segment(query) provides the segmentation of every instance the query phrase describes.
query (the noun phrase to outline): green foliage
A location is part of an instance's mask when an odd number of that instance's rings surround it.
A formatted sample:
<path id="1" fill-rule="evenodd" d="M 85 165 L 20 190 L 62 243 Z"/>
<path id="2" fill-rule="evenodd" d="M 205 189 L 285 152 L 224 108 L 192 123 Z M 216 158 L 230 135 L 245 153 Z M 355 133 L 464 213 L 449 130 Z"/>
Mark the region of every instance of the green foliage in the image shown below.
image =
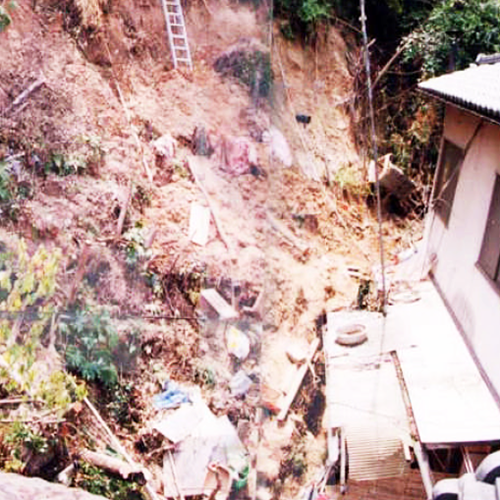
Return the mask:
<path id="1" fill-rule="evenodd" d="M 80 465 L 77 476 L 74 482 L 73 486 L 81 488 L 93 494 L 103 496 L 112 500 L 147 500 L 142 487 L 129 481 L 126 481 L 120 478 L 111 476 L 107 474 L 100 469 L 83 462 Z"/>
<path id="2" fill-rule="evenodd" d="M 55 292 L 56 280 L 61 254 L 59 250 L 49 251 L 43 246 L 39 246 L 34 254 L 30 257 L 25 240 L 18 240 L 16 252 L 10 252 L 5 245 L 0 255 L 0 311 L 7 313 L 0 321 L 0 381 L 9 392 L 22 393 L 44 400 L 49 408 L 54 409 L 56 413 L 63 414 L 70 404 L 85 395 L 85 387 L 77 384 L 74 378 L 60 370 L 41 371 L 37 364 L 37 356 L 42 336 L 55 312 L 52 300 Z M 23 325 L 19 320 L 28 309 L 33 319 L 28 325 Z"/>
<path id="3" fill-rule="evenodd" d="M 404 60 L 409 63 L 422 68 L 424 77 L 429 77 L 443 73 L 450 69 L 463 69 L 473 62 L 479 53 L 491 53 L 500 52 L 500 3 L 496 0 L 446 0 L 437 4 L 430 16 L 423 26 L 409 35 L 403 42 L 407 44 L 404 54 Z"/>
<path id="4" fill-rule="evenodd" d="M 66 346 L 65 355 L 66 365 L 69 370 L 78 374 L 88 381 L 98 381 L 108 388 L 114 386 L 118 381 L 118 371 L 113 358 L 113 353 L 118 348 L 119 336 L 107 312 L 93 313 L 89 310 L 78 311 L 73 319 L 61 322 L 61 330 Z"/>
<path id="5" fill-rule="evenodd" d="M 4 203 L 12 201 L 16 195 L 15 183 L 14 181 L 8 165 L 6 162 L 0 162 L 0 203 Z"/>
<path id="6" fill-rule="evenodd" d="M 112 395 L 112 401 L 106 405 L 107 408 L 114 421 L 123 426 L 130 426 L 132 418 L 131 416 L 131 412 L 133 396 L 133 386 L 130 382 L 126 384 L 119 384 L 114 387 Z"/>
<path id="7" fill-rule="evenodd" d="M 120 340 L 120 336 L 109 315 L 106 311 L 93 312 L 89 309 L 77 311 L 74 317 L 62 319 L 60 327 L 65 347 L 65 359 L 67 368 L 88 381 L 100 382 L 107 390 L 116 388 L 119 381 L 119 373 L 132 365 L 138 350 L 138 335 L 135 330 L 127 334 L 126 342 Z"/>
<path id="8" fill-rule="evenodd" d="M 125 249 L 125 258 L 127 265 L 131 267 L 135 266 L 140 262 L 145 260 L 151 256 L 151 251 L 145 247 L 147 231 L 141 222 L 136 222 L 135 226 L 125 233 L 122 237 L 127 241 L 127 245 Z"/>
<path id="9" fill-rule="evenodd" d="M 4 442 L 14 447 L 13 454 L 14 458 L 21 460 L 21 449 L 24 447 L 36 453 L 45 453 L 48 449 L 48 441 L 44 436 L 37 432 L 36 432 L 24 423 L 20 422 L 13 422 L 8 431 L 4 435 Z"/>
<path id="10" fill-rule="evenodd" d="M 83 173 L 87 167 L 87 163 L 84 157 L 77 154 L 73 154 L 65 155 L 61 153 L 53 153 L 50 158 L 50 159 L 45 165 L 45 173 L 52 172 L 59 176 L 65 176 Z"/>
<path id="11" fill-rule="evenodd" d="M 339 187 L 341 191 L 350 193 L 354 195 L 367 195 L 367 186 L 363 179 L 359 170 L 356 166 L 349 163 L 340 166 L 336 171 L 334 177 L 334 184 Z"/>
<path id="12" fill-rule="evenodd" d="M 1 33 L 7 29 L 10 24 L 11 24 L 12 20 L 7 10 L 1 5 L 0 6 L 0 33 Z"/>

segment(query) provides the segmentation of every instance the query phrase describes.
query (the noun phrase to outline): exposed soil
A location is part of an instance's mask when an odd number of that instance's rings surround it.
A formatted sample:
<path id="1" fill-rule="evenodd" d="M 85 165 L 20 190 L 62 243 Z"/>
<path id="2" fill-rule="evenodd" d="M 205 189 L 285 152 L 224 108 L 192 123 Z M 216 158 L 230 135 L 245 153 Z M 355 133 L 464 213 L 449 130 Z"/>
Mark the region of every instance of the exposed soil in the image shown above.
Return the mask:
<path id="1" fill-rule="evenodd" d="M 316 476 L 326 453 L 322 421 L 325 404 L 321 355 L 316 355 L 314 377 L 310 372 L 283 428 L 259 408 L 259 387 L 270 386 L 278 395 L 286 393 L 297 368 L 285 354 L 292 344 L 302 351 L 318 334 L 318 320 L 326 311 L 357 305 L 360 276 L 370 276 L 378 261 L 378 225 L 364 198 L 367 170 L 355 147 L 349 98 L 353 93 L 348 61 L 358 56 L 331 27 L 312 49 L 282 39 L 269 22 L 265 8 L 223 2 L 211 5 L 212 16 L 201 2 L 189 2 L 186 11 L 194 64 L 193 73 L 172 69 L 158 2 L 110 1 L 111 10 L 84 28 L 75 6 L 63 13 L 55 2 L 19 0 L 10 29 L 0 35 L 0 104 L 5 111 L 0 118 L 0 158 L 22 154 L 17 184 L 24 182 L 30 191 L 2 220 L 1 239 L 6 242 L 12 233 L 25 237 L 32 249 L 41 243 L 64 250 L 64 270 L 59 281 L 61 308 L 76 285 L 72 308 L 104 306 L 121 322 L 135 321 L 140 334 L 141 357 L 125 379 L 134 385 L 132 411 L 121 424 L 97 391 L 93 396 L 128 450 L 151 469 L 159 485 L 163 447 L 149 426 L 156 414 L 151 402 L 166 377 L 198 386 L 214 414 L 227 415 L 235 426 L 249 420 L 252 428 L 243 439 L 251 454 L 252 471 L 247 488 L 239 497 L 255 495 L 294 498 L 302 486 Z M 218 57 L 248 40 L 271 53 L 274 84 L 270 99 L 255 96 L 234 77 L 220 75 L 213 66 Z M 250 338 L 250 354 L 243 362 L 228 354 L 222 326 L 197 321 L 200 290 L 213 287 L 242 313 L 237 325 Z M 214 155 L 196 159 L 198 179 L 208 194 L 220 228 L 211 222 L 206 246 L 191 243 L 188 232 L 191 204 L 208 205 L 191 169 L 193 132 L 197 126 L 204 126 L 214 143 Z M 242 136 L 257 150 L 257 165 L 240 176 L 230 172 L 223 165 L 223 143 Z M 420 221 L 386 219 L 383 228 L 388 256 L 392 256 L 420 237 Z M 285 134 L 294 158 L 292 168 L 286 168 L 271 155 L 262 135 L 273 124 Z M 176 141 L 175 157 L 158 162 L 152 142 L 168 132 Z M 232 396 L 229 386 L 233 375 L 242 367 L 255 383 L 246 396 Z M 59 154 L 85 160 L 85 167 L 61 177 L 53 156 Z M 10 107 L 15 98 L 39 77 L 44 83 L 19 106 Z M 260 292 L 264 297 L 262 310 L 249 314 L 243 308 L 253 306 Z M 305 127 L 294 120 L 297 113 L 311 115 L 311 122 Z M 123 206 L 128 210 L 122 234 L 116 234 Z M 268 50 L 271 31 L 276 39 L 272 52 Z M 84 255 L 85 259 L 82 276 L 77 272 Z M 125 203 L 132 185 L 131 203 Z"/>

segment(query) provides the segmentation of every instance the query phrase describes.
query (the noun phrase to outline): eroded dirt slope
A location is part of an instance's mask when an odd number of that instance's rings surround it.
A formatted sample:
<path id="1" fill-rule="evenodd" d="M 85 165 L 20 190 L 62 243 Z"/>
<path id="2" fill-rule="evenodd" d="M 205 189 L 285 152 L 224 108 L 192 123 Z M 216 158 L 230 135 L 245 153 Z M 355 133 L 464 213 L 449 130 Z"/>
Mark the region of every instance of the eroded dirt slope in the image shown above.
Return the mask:
<path id="1" fill-rule="evenodd" d="M 255 380 L 285 394 L 296 369 L 285 353 L 292 343 L 302 348 L 318 334 L 317 319 L 326 311 L 355 304 L 360 282 L 348 268 L 367 274 L 378 261 L 376 222 L 361 197 L 349 194 L 349 185 L 363 180 L 364 166 L 355 148 L 348 103 L 352 92 L 348 49 L 340 34 L 332 27 L 312 49 L 282 39 L 262 6 L 256 10 L 245 4 L 218 2 L 189 4 L 186 9 L 194 72 L 172 70 L 160 6 L 151 0 L 110 2 L 111 9 L 84 27 L 74 6 L 62 13 L 57 2 L 19 0 L 11 28 L 0 35 L 0 158 L 20 155 L 15 182 L 26 187 L 28 194 L 2 210 L 2 232 L 24 236 L 33 248 L 41 243 L 64 249 L 65 271 L 60 281 L 62 307 L 78 274 L 78 263 L 85 254 L 87 269 L 75 295 L 77 304 L 104 305 L 114 312 L 142 318 L 143 352 L 137 373 L 139 428 L 154 417 L 150 401 L 163 375 L 191 383 L 209 368 L 215 373 L 215 383 L 202 389 L 205 397 L 215 411 L 262 427 L 244 443 L 252 449 L 254 471 L 259 467 L 261 483 L 275 498 L 290 498 L 318 471 L 324 451 L 324 434 L 313 435 L 304 421 L 304 409 L 313 399 L 297 403 L 283 430 L 272 417 L 262 421 L 257 411 L 258 391 L 244 400 L 232 396 L 228 388 L 234 369 L 223 340 L 213 341 L 195 321 L 154 320 L 151 315 L 192 316 L 199 298 L 200 280 L 224 293 L 238 286 L 254 300 L 260 291 L 265 295 L 260 317 L 246 318 L 254 352 L 242 366 Z M 249 40 L 271 54 L 275 88 L 268 99 L 257 99 L 236 79 L 219 75 L 212 67 L 220 55 Z M 249 169 L 237 176 L 222 165 L 221 140 L 242 137 L 257 151 L 256 170 Z M 208 204 L 200 182 L 209 197 L 220 228 L 211 220 L 207 245 L 193 245 L 188 236 L 191 203 Z M 291 168 L 284 167 L 262 139 L 273 123 L 286 136 L 293 158 Z M 203 126 L 214 140 L 215 152 L 210 158 L 194 158 L 190 144 L 196 127 Z M 176 140 L 175 154 L 166 162 L 157 162 L 152 141 L 168 133 Z M 389 253 L 408 245 L 390 220 L 385 225 Z M 291 452 L 302 454 L 306 467 L 296 478 L 289 466 Z M 14 100 L 36 81 L 41 84 L 19 104 Z M 160 466 L 146 452 L 141 459 L 159 475 Z M 311 123 L 305 127 L 295 121 L 296 112 L 311 115 Z M 132 450 L 135 434 L 121 430 L 120 436 Z M 318 379 L 305 382 L 312 394 L 322 390 Z M 63 155 L 68 175 L 61 175 L 56 156 Z M 124 206 L 127 212 L 122 232 L 116 232 Z M 159 279 L 160 294 L 144 277 Z M 291 436 L 297 437 L 297 449 L 290 450 Z M 189 163 L 197 164 L 197 183 Z M 269 46 L 271 31 L 276 38 L 272 50 Z M 249 497 L 257 490 L 250 482 Z M 196 286 L 187 287 L 196 274 Z"/>

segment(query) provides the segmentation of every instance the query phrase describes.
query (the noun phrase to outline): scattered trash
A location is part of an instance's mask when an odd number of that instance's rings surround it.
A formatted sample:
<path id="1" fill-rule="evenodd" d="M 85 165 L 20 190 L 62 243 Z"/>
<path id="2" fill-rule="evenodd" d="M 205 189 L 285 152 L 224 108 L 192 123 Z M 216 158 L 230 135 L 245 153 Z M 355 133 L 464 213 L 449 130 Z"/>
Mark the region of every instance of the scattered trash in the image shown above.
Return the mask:
<path id="1" fill-rule="evenodd" d="M 284 421 L 293 402 L 301 386 L 308 369 L 312 366 L 312 362 L 320 343 L 319 338 L 315 338 L 312 343 L 308 346 L 306 360 L 297 371 L 293 379 L 291 386 L 282 403 L 280 406 L 280 412 L 277 417 L 278 421 Z"/>
<path id="2" fill-rule="evenodd" d="M 258 165 L 258 161 L 257 152 L 253 143 L 244 137 L 221 136 L 219 144 L 220 165 L 221 169 L 233 175 L 241 175 L 250 172 L 252 166 Z"/>
<path id="3" fill-rule="evenodd" d="M 245 395 L 250 388 L 252 384 L 252 380 L 248 376 L 243 370 L 239 370 L 232 378 L 229 383 L 231 394 L 236 397 Z"/>
<path id="4" fill-rule="evenodd" d="M 304 128 L 311 122 L 311 117 L 310 115 L 298 114 L 295 117 L 296 121 L 303 124 Z"/>
<path id="5" fill-rule="evenodd" d="M 186 392 L 181 389 L 175 382 L 170 380 L 166 380 L 163 387 L 163 391 L 155 396 L 154 395 L 153 402 L 155 408 L 160 409 L 167 409 L 176 408 L 180 406 L 181 404 L 190 402 L 190 399 Z"/>
<path id="6" fill-rule="evenodd" d="M 228 320 L 237 318 L 238 314 L 234 308 L 218 293 L 216 289 L 212 288 L 201 291 L 200 298 L 200 306 L 202 313 L 210 319 Z"/>
<path id="7" fill-rule="evenodd" d="M 236 357 L 240 360 L 244 360 L 248 355 L 250 351 L 250 342 L 248 336 L 235 327 L 234 326 L 230 326 L 227 331 L 226 336 L 226 343 L 228 352 Z"/>
<path id="8" fill-rule="evenodd" d="M 164 458 L 164 495 L 169 498 L 187 497 L 197 495 L 214 495 L 213 498 L 227 498 L 232 485 L 234 489 L 242 488 L 246 483 L 249 470 L 248 453 L 239 438 L 236 430 L 227 417 L 216 417 L 200 398 L 193 405 L 193 410 L 202 417 L 195 425 L 190 426 L 189 435 L 178 442 L 174 452 L 168 451 Z M 179 429 L 183 427 L 181 421 L 185 410 L 181 407 L 174 415 L 182 410 L 183 414 L 169 421 L 173 426 L 168 429 L 167 420 L 163 421 L 162 432 L 179 437 Z"/>
<path id="9" fill-rule="evenodd" d="M 204 416 L 203 409 L 199 404 L 194 403 L 192 404 L 184 404 L 174 412 L 169 414 L 162 420 L 154 425 L 154 428 L 173 443 L 176 444 L 188 437 L 195 427 L 202 421 Z"/>
<path id="10" fill-rule="evenodd" d="M 272 156 L 281 162 L 284 166 L 288 168 L 292 166 L 293 160 L 291 151 L 287 141 L 282 132 L 275 127 L 271 126 L 268 131 L 264 132 L 262 138 L 264 142 L 268 142 Z"/>
<path id="11" fill-rule="evenodd" d="M 278 413 L 280 410 L 280 402 L 283 396 L 283 394 L 263 382 L 260 386 L 261 406 L 267 410 L 272 413 Z"/>
<path id="12" fill-rule="evenodd" d="M 192 242 L 204 247 L 208 240 L 211 213 L 209 208 L 192 202 L 190 215 L 189 234 L 189 238 Z"/>

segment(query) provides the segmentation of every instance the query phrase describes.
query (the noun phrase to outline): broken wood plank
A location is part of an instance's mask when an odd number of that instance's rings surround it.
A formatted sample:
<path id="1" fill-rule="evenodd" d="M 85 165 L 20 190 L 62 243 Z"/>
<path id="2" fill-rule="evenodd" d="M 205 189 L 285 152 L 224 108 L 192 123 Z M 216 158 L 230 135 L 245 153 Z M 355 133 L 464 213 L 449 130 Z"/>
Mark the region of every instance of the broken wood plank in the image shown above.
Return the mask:
<path id="1" fill-rule="evenodd" d="M 189 229 L 189 239 L 194 243 L 201 246 L 205 246 L 208 242 L 211 212 L 209 208 L 203 206 L 197 203 L 192 203 L 191 205 Z"/>
<path id="2" fill-rule="evenodd" d="M 142 467 L 136 465 L 132 465 L 120 459 L 101 453 L 91 451 L 87 449 L 85 449 L 80 452 L 80 458 L 85 462 L 89 464 L 105 470 L 119 476 L 125 480 L 137 482 L 141 486 L 146 483 L 146 478 Z"/>
<path id="3" fill-rule="evenodd" d="M 197 174 L 195 164 L 194 165 L 196 159 L 192 158 L 187 160 L 188 167 L 191 172 L 196 183 L 202 192 L 206 200 L 211 212 L 218 233 L 227 250 L 231 253 L 231 247 L 228 238 L 223 230 L 217 215 L 213 201 L 209 195 L 205 188 L 201 182 Z"/>
<path id="4" fill-rule="evenodd" d="M 180 487 L 178 480 L 177 473 L 172 453 L 169 449 L 164 457 L 164 468 L 166 465 L 166 460 L 168 456 L 168 463 L 171 470 L 172 475 L 176 491 L 177 491 L 179 499 L 181 500 L 185 500 L 184 496 Z"/>
<path id="5" fill-rule="evenodd" d="M 228 320 L 238 318 L 238 314 L 236 310 L 218 293 L 216 289 L 212 288 L 203 290 L 200 295 L 202 309 L 205 305 L 205 310 L 208 306 L 212 311 L 207 311 L 210 316 L 210 312 L 214 311 L 220 320 Z"/>
<path id="6" fill-rule="evenodd" d="M 277 417 L 278 421 L 283 421 L 285 420 L 291 405 L 295 399 L 312 360 L 319 346 L 320 342 L 320 338 L 315 338 L 309 348 L 309 352 L 306 360 L 296 373 L 290 389 L 284 399 L 284 401 L 281 406 L 281 410 Z"/>
<path id="7" fill-rule="evenodd" d="M 110 439 L 112 444 L 116 450 L 123 456 L 128 463 L 135 466 L 136 463 L 103 419 L 95 407 L 86 396 L 83 401 L 89 409 L 98 422 Z M 147 481 L 144 487 L 147 494 L 151 500 L 159 500 L 159 497 Z M 150 474 L 144 468 L 143 470 L 150 476 Z"/>

